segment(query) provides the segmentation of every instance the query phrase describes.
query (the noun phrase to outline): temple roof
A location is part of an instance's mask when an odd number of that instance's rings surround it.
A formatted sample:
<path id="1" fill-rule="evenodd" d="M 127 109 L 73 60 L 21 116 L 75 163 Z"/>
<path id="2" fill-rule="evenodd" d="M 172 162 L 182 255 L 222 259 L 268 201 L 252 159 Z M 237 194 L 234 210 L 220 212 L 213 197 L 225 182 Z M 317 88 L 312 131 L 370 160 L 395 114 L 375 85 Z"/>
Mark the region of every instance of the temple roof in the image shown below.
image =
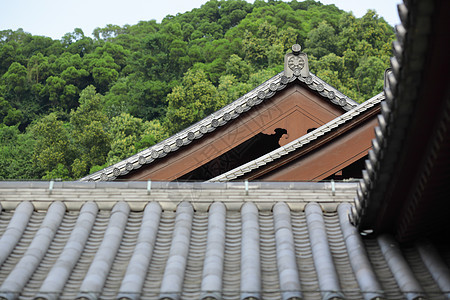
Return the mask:
<path id="1" fill-rule="evenodd" d="M 393 44 L 394 57 L 390 58 L 392 68 L 386 72 L 385 92 L 386 100 L 382 103 L 379 124 L 375 131 L 376 138 L 372 141 L 373 148 L 370 152 L 359 188 L 355 206 L 354 218 L 360 230 L 371 231 L 375 234 L 386 232 L 394 233 L 400 240 L 413 240 L 419 237 L 447 235 L 450 229 L 450 220 L 448 216 L 450 189 L 448 184 L 450 176 L 450 62 L 448 51 L 450 44 L 450 19 L 448 13 L 450 9 L 450 2 L 438 0 L 431 1 L 406 1 L 398 6 L 402 23 L 396 26 L 397 39 Z"/>
<path id="2" fill-rule="evenodd" d="M 302 136 L 286 145 L 279 148 L 256 159 L 234 169 L 229 171 L 209 180 L 210 181 L 229 181 L 238 179 L 246 174 L 258 169 L 283 157 L 294 151 L 296 151 L 323 136 L 364 113 L 380 103 L 385 98 L 383 93 L 381 93 L 355 107 L 346 113 L 334 119 L 320 127 L 303 136 Z"/>
<path id="3" fill-rule="evenodd" d="M 124 160 L 81 179 L 83 181 L 100 181 L 113 180 L 141 167 L 152 163 L 164 157 L 173 152 L 181 150 L 182 148 L 212 132 L 218 128 L 224 126 L 229 122 L 237 118 L 243 113 L 248 111 L 275 96 L 276 94 L 292 84 L 303 84 L 310 90 L 320 95 L 323 99 L 336 106 L 341 108 L 345 111 L 349 111 L 358 105 L 358 104 L 318 77 L 308 71 L 309 75 L 304 77 L 299 73 L 293 74 L 289 77 L 285 76 L 283 71 L 248 93 L 219 110 L 213 113 L 202 120 L 159 143 L 132 156 Z"/>
<path id="4" fill-rule="evenodd" d="M 214 182 L 198 183 L 160 182 L 0 182 L 0 299 L 172 299 L 241 299 L 245 300 L 276 299 L 290 300 L 307 299 L 412 299 L 450 299 L 450 243 L 448 239 L 448 197 L 450 110 L 448 35 L 450 2 L 442 0 L 422 1 L 410 0 L 398 6 L 403 25 L 396 28 L 400 40 L 393 45 L 392 73 L 387 73 L 386 100 L 381 102 L 382 109 L 363 179 L 359 182 Z M 186 130 L 179 146 L 154 145 L 157 157 L 183 146 L 190 132 L 199 138 L 225 121 L 225 113 L 234 112 L 237 107 L 251 109 L 254 99 L 261 101 L 279 85 L 266 84 L 262 94 L 253 96 L 232 109 L 211 117 L 210 123 L 199 123 Z M 380 101 L 382 96 L 378 95 L 304 137 L 306 139 L 346 122 Z M 134 161 L 125 161 L 118 170 L 122 172 L 138 163 L 139 154 Z M 307 80 L 302 77 L 282 77 L 280 73 L 273 83 L 282 84 L 283 80 Z M 176 136 L 166 140 L 176 144 Z M 365 229 L 375 229 L 375 234 L 368 233 Z M 429 236 L 430 230 L 439 234 Z M 319 86 L 312 76 L 314 86 Z"/>
<path id="5" fill-rule="evenodd" d="M 349 221 L 349 213 L 355 192 L 355 183 L 193 183 L 126 182 L 0 182 L 0 202 L 3 209 L 0 215 L 0 299 L 136 299 L 391 299 L 427 297 L 438 299 L 449 294 L 449 247 L 427 241 L 411 245 L 400 245 L 389 234 L 373 239 L 365 239 Z"/>

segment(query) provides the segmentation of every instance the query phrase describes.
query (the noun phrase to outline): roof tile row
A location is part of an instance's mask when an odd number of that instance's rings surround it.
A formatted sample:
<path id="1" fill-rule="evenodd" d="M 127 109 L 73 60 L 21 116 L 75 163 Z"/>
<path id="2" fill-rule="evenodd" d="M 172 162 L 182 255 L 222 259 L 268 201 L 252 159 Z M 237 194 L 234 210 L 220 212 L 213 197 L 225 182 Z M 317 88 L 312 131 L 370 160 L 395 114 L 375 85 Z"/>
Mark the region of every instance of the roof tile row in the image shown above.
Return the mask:
<path id="1" fill-rule="evenodd" d="M 46 210 L 33 211 L 34 201 L 26 201 L 2 199 L 2 207 L 13 207 L 7 202 L 16 202 L 15 210 L 7 209 L 0 214 L 0 255 L 3 259 L 0 270 L 0 299 L 139 299 L 272 299 L 416 299 L 423 296 L 440 299 L 450 295 L 450 246 L 424 241 L 416 245 L 400 245 L 390 236 L 382 236 L 376 239 L 364 239 L 349 221 L 352 196 L 336 182 L 335 197 L 346 197 L 345 201 L 326 211 L 317 202 L 303 202 L 303 209 L 293 209 L 291 203 L 309 198 L 310 190 L 295 189 L 297 200 L 279 198 L 269 206 L 262 206 L 240 194 L 241 209 L 229 208 L 226 202 L 216 202 L 206 194 L 198 194 L 198 198 L 180 202 L 174 210 L 166 209 L 159 202 L 149 202 L 143 210 L 133 210 L 127 201 L 118 201 L 109 209 L 100 209 L 96 203 L 87 201 L 72 188 L 69 192 L 82 203 L 81 209 L 66 210 L 65 203 L 58 201 L 52 203 Z M 318 189 L 313 193 L 332 202 L 333 195 L 328 190 Z M 195 203 L 207 199 L 210 203 L 205 207 L 195 207 Z M 114 194 L 117 189 L 100 189 L 103 193 Z M 32 199 L 32 195 L 25 194 L 24 199 Z M 127 189 L 133 194 L 136 189 Z"/>

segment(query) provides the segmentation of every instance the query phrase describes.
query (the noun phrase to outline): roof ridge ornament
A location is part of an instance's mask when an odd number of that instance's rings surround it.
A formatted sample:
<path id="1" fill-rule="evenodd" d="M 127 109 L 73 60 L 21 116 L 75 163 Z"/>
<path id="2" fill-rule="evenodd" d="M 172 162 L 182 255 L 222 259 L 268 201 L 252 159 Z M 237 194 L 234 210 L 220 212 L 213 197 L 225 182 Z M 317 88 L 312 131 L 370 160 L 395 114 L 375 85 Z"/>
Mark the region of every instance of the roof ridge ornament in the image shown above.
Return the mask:
<path id="1" fill-rule="evenodd" d="M 284 66 L 284 75 L 289 78 L 294 76 L 299 77 L 297 76 L 308 77 L 309 75 L 309 70 L 308 59 L 306 54 L 301 52 L 301 46 L 298 44 L 294 44 L 292 47 L 292 52 L 285 55 Z"/>

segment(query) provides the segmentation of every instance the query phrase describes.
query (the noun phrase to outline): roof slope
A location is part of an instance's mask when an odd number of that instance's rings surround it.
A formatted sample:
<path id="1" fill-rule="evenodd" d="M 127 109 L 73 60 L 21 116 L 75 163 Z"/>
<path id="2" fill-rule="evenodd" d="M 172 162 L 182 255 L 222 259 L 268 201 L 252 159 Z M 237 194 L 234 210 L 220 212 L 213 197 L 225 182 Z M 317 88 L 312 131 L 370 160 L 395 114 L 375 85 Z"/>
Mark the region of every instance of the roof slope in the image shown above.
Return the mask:
<path id="1" fill-rule="evenodd" d="M 292 142 L 254 160 L 218 176 L 209 180 L 210 181 L 228 181 L 237 179 L 248 173 L 249 173 L 277 160 L 278 160 L 292 152 L 297 150 L 307 145 L 311 142 L 330 132 L 360 115 L 365 113 L 366 111 L 379 104 L 385 98 L 383 93 L 381 93 L 355 107 L 346 113 L 336 118 L 320 127 L 305 135 L 300 137 Z"/>
<path id="2" fill-rule="evenodd" d="M 130 157 L 124 160 L 81 179 L 83 181 L 98 181 L 115 180 L 117 177 L 128 174 L 130 171 L 138 169 L 157 160 L 166 156 L 170 153 L 176 151 L 220 127 L 237 118 L 243 113 L 257 106 L 263 102 L 271 98 L 292 83 L 303 83 L 312 91 L 316 92 L 331 103 L 342 108 L 346 111 L 353 109 L 358 104 L 310 72 L 308 77 L 303 77 L 299 74 L 294 75 L 287 77 L 281 72 L 248 93 L 223 108 L 215 112 L 202 120 L 161 142 Z"/>
<path id="3" fill-rule="evenodd" d="M 116 182 L 94 183 L 79 182 L 49 183 L 29 183 L 1 182 L 0 187 L 0 202 L 3 208 L 0 218 L 0 299 L 156 299 L 260 299 L 381 299 L 415 299 L 421 296 L 439 299 L 448 296 L 450 247 L 426 242 L 415 245 L 400 245 L 390 236 L 382 236 L 377 239 L 363 239 L 349 221 L 350 202 L 355 194 L 354 183 L 254 183 L 247 187 L 242 183 L 181 184 L 177 183 Z"/>
<path id="4" fill-rule="evenodd" d="M 448 183 L 450 179 L 450 62 L 448 54 L 450 43 L 450 2 L 440 0 L 424 1 L 412 0 L 399 5 L 399 12 L 402 23 L 396 26 L 397 40 L 393 44 L 392 70 L 387 73 L 385 88 L 386 100 L 381 107 L 382 113 L 379 117 L 380 126 L 375 130 L 376 139 L 372 140 L 373 149 L 370 153 L 356 199 L 354 216 L 361 230 L 372 230 L 376 233 L 391 232 L 404 240 L 414 239 L 429 235 L 442 236 L 450 231 L 450 220 L 448 216 L 450 191 Z"/>

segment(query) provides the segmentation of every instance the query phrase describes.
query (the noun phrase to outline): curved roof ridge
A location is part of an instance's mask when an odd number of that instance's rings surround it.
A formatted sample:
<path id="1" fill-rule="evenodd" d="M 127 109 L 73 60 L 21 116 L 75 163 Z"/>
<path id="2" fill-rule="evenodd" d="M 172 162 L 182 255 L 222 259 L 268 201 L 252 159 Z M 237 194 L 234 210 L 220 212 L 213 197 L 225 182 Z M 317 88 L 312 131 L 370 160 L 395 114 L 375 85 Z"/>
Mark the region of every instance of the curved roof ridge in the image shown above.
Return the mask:
<path id="1" fill-rule="evenodd" d="M 168 138 L 121 161 L 80 179 L 82 181 L 105 181 L 114 180 L 118 177 L 127 174 L 131 171 L 139 168 L 171 153 L 186 145 L 221 126 L 238 117 L 243 113 L 266 100 L 271 98 L 278 92 L 286 88 L 287 85 L 297 80 L 306 84 L 309 89 L 318 93 L 323 97 L 328 99 L 332 104 L 337 105 L 348 111 L 359 105 L 354 101 L 312 73 L 310 72 L 307 77 L 297 76 L 286 77 L 282 71 L 246 94 L 196 123 Z"/>
<path id="2" fill-rule="evenodd" d="M 256 159 L 211 179 L 209 181 L 213 182 L 218 181 L 227 181 L 236 179 L 247 173 L 248 173 L 261 167 L 300 148 L 335 128 L 343 124 L 364 112 L 375 105 L 381 102 L 385 97 L 383 92 L 371 98 L 349 111 L 325 124 L 311 132 L 306 134 L 291 142 Z"/>

